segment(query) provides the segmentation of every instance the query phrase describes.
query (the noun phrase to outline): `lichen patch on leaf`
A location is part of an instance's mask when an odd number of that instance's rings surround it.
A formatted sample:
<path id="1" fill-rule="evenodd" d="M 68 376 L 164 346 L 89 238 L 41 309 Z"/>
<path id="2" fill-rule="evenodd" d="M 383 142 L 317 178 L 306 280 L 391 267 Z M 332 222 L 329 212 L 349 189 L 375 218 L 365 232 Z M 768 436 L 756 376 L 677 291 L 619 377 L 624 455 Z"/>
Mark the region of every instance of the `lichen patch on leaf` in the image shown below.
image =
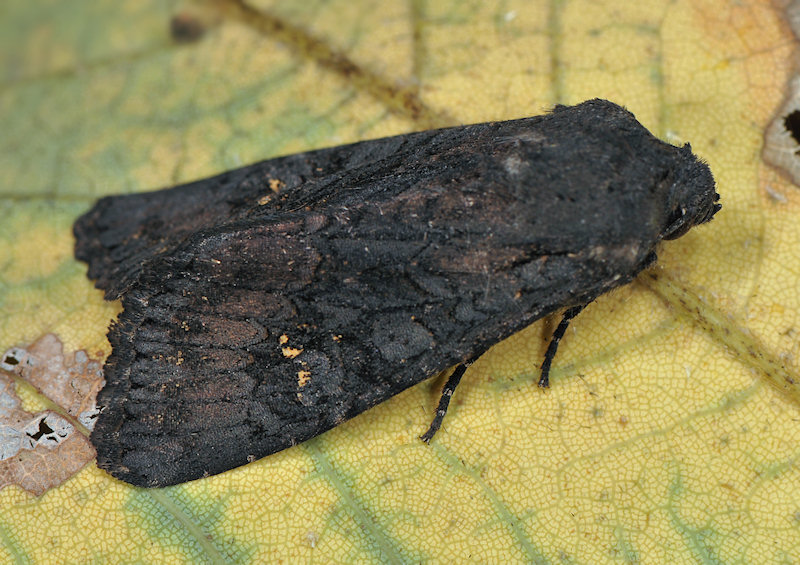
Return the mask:
<path id="1" fill-rule="evenodd" d="M 101 361 L 90 358 L 82 349 L 65 357 L 61 341 L 54 334 L 47 334 L 26 348 L 14 347 L 5 352 L 0 359 L 0 489 L 15 484 L 37 496 L 64 482 L 95 457 L 95 452 L 88 440 L 87 434 L 80 432 L 79 427 L 91 430 L 97 415 L 95 396 L 103 384 Z M 30 384 L 51 402 L 63 409 L 62 414 L 49 410 L 33 413 L 24 409 L 16 392 L 13 375 Z"/>

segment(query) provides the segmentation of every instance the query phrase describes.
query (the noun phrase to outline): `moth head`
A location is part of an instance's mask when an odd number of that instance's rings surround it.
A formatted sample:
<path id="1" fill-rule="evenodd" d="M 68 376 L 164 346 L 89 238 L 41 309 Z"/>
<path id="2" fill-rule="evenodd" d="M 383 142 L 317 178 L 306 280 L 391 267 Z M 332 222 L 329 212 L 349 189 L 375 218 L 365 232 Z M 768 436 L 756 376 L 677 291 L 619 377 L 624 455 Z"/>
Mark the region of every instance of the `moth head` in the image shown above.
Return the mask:
<path id="1" fill-rule="evenodd" d="M 691 227 L 709 221 L 722 206 L 718 203 L 719 197 L 716 191 L 714 179 L 709 167 L 692 153 L 690 144 L 686 143 L 683 147 L 678 149 L 679 153 L 678 161 L 669 194 L 669 214 L 667 223 L 662 233 L 662 239 L 675 239 L 685 234 Z"/>

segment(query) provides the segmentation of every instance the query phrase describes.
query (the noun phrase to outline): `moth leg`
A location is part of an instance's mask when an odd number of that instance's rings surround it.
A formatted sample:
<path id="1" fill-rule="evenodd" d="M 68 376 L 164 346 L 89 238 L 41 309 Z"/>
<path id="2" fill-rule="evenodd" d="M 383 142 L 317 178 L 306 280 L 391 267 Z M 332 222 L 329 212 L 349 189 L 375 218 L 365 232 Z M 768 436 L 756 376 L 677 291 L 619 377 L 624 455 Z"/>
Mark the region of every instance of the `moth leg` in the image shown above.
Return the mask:
<path id="1" fill-rule="evenodd" d="M 421 437 L 419 438 L 428 444 L 440 428 L 449 405 L 452 395 L 459 383 L 466 370 L 477 358 L 477 356 L 457 366 L 443 387 L 442 392 L 436 414 L 429 428 Z"/>
<path id="2" fill-rule="evenodd" d="M 541 368 L 541 375 L 538 384 L 539 387 L 545 388 L 549 387 L 549 373 L 552 361 L 556 354 L 559 342 L 563 337 L 568 326 L 571 320 L 581 312 L 585 305 L 580 305 L 568 309 L 564 312 L 563 317 L 553 334 L 545 355 Z"/>

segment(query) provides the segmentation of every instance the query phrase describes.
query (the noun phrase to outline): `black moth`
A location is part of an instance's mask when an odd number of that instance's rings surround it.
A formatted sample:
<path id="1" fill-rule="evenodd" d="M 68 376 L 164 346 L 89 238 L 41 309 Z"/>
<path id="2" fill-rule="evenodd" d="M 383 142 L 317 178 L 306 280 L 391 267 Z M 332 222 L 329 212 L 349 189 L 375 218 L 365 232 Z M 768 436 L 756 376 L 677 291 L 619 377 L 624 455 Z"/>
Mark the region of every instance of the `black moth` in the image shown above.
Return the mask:
<path id="1" fill-rule="evenodd" d="M 494 344 L 552 312 L 566 309 L 543 363 L 540 385 L 546 386 L 549 365 L 570 318 L 598 296 L 629 281 L 656 260 L 656 245 L 710 219 L 720 207 L 711 172 L 686 146 L 678 148 L 658 140 L 621 107 L 605 100 L 592 100 L 572 107 L 558 106 L 549 115 L 408 134 L 268 160 L 193 183 L 155 192 L 103 198 L 75 224 L 76 256 L 89 264 L 88 274 L 111 300 L 121 298 L 124 310 L 107 334 L 113 350 L 105 365 L 106 384 L 97 398 L 101 412 L 91 435 L 100 467 L 128 483 L 149 487 L 170 485 L 226 471 L 313 437 L 449 367 L 458 366 L 445 387 L 436 417 L 423 439 L 429 440 L 439 427 L 451 395 L 467 364 Z"/>

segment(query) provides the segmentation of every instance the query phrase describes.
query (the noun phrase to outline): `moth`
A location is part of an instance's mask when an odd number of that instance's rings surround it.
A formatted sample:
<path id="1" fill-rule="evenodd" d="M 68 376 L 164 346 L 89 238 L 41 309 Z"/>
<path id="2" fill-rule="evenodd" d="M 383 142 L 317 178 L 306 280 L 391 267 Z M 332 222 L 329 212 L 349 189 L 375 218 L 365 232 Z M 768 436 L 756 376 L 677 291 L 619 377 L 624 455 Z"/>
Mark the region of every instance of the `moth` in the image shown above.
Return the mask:
<path id="1" fill-rule="evenodd" d="M 109 300 L 121 298 L 123 310 L 107 335 L 113 349 L 104 367 L 106 384 L 96 399 L 101 411 L 91 435 L 99 466 L 121 480 L 138 486 L 161 487 L 220 473 L 312 438 L 415 384 L 454 366 L 425 440 L 433 438 L 466 366 L 496 343 L 549 314 L 565 311 L 544 358 L 539 384 L 547 387 L 550 364 L 570 319 L 595 298 L 630 281 L 655 261 L 657 245 L 709 220 L 720 208 L 711 171 L 686 145 L 678 148 L 656 139 L 625 108 L 597 98 L 572 107 L 557 106 L 547 115 L 407 134 L 271 159 L 195 182 L 153 192 L 103 198 L 75 223 L 76 257 L 88 264 L 88 274 Z"/>

